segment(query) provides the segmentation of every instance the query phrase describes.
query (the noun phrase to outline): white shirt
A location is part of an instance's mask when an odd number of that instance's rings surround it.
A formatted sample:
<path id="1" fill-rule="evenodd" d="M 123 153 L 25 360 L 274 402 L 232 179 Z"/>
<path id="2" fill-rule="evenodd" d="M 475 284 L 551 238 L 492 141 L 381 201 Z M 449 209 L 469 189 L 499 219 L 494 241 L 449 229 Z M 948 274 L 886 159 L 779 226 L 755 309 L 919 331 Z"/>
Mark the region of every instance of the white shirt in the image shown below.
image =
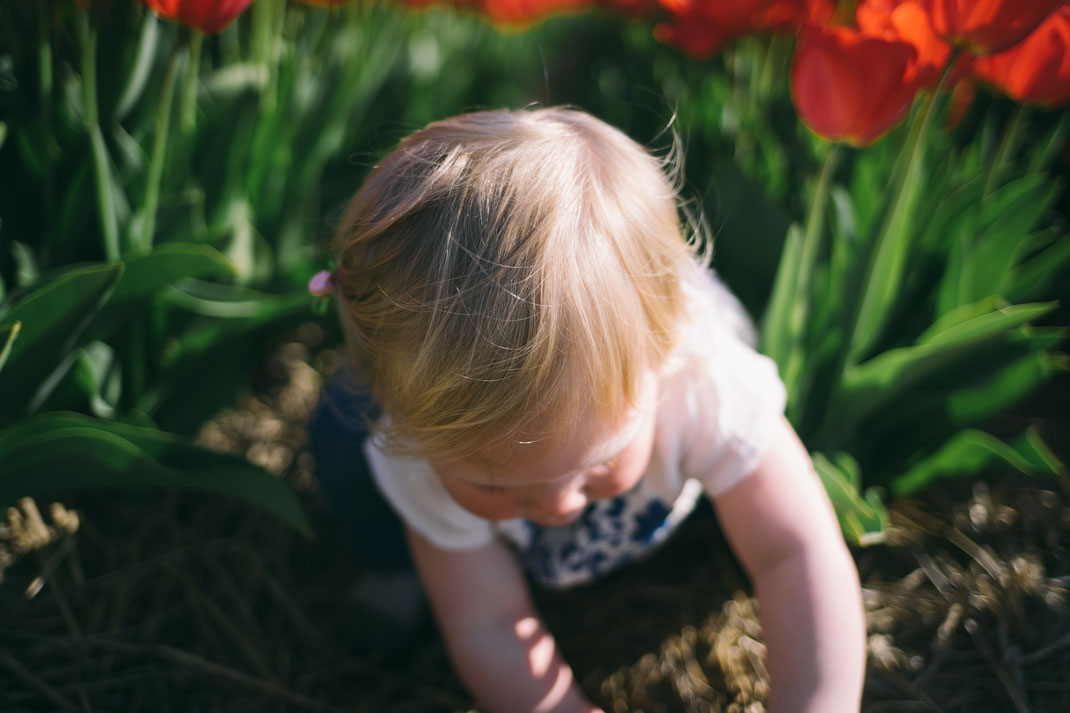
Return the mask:
<path id="1" fill-rule="evenodd" d="M 530 574 L 545 585 L 563 587 L 585 582 L 640 556 L 662 542 L 692 510 L 702 492 L 713 497 L 731 488 L 754 470 L 785 404 L 785 392 L 773 361 L 753 351 L 754 329 L 738 301 L 707 271 L 697 268 L 683 280 L 689 312 L 681 343 L 661 371 L 653 450 L 647 469 L 635 488 L 619 496 L 589 504 L 580 519 L 562 527 L 545 527 L 520 519 L 492 522 L 470 514 L 453 500 L 424 459 L 385 453 L 373 436 L 365 442 L 365 452 L 377 487 L 406 524 L 441 549 L 474 550 L 501 536 L 512 545 Z"/>

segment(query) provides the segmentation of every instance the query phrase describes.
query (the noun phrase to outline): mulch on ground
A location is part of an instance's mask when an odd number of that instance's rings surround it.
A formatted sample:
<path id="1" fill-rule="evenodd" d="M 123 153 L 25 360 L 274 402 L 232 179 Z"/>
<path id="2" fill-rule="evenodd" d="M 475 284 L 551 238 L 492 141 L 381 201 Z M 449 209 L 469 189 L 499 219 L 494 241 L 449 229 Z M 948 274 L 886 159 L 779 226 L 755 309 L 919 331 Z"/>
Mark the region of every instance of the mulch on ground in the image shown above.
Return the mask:
<path id="1" fill-rule="evenodd" d="M 268 364 L 262 388 L 204 428 L 202 442 L 245 454 L 295 483 L 317 524 L 317 539 L 307 542 L 267 516 L 222 498 L 195 494 L 79 494 L 57 504 L 24 502 L 0 535 L 0 711 L 468 711 L 475 707 L 451 671 L 441 642 L 428 618 L 408 637 L 383 628 L 349 594 L 363 567 L 318 500 L 302 427 L 317 396 L 321 374 L 338 359 L 330 350 L 312 356 L 296 342 L 280 349 Z M 1070 502 L 1065 483 L 1009 477 L 985 482 L 947 482 L 914 501 L 895 502 L 887 542 L 855 552 L 864 587 L 869 635 L 869 661 L 863 711 L 872 712 L 1054 713 L 1070 710 L 1070 537 Z M 565 592 L 537 592 L 537 602 L 588 693 L 611 713 L 699 711 L 761 712 L 768 685 L 760 626 L 747 584 L 707 509 L 690 519 L 664 548 L 648 559 L 594 585 Z"/>

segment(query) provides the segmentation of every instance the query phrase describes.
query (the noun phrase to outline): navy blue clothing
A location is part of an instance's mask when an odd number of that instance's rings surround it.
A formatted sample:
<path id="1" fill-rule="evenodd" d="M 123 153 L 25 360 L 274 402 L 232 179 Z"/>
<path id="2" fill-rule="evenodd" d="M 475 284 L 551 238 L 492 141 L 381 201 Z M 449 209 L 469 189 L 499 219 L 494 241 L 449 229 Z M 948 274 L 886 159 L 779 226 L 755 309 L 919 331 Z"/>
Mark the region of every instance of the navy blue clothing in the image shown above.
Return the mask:
<path id="1" fill-rule="evenodd" d="M 309 424 L 309 449 L 315 460 L 316 477 L 332 513 L 351 538 L 355 547 L 374 571 L 382 573 L 395 572 L 413 568 L 402 524 L 374 483 L 363 449 L 364 442 L 368 435 L 367 422 L 378 417 L 378 409 L 372 400 L 344 376 L 333 379 L 329 384 Z"/>

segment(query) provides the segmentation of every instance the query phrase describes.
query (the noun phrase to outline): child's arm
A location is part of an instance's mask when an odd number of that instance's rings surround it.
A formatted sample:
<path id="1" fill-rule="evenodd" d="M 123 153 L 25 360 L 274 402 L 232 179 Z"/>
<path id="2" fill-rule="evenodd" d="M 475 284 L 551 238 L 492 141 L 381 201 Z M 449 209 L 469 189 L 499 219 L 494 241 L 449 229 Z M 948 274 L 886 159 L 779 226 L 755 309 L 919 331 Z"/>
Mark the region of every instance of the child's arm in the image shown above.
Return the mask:
<path id="1" fill-rule="evenodd" d="M 865 627 L 857 571 L 845 545 L 830 504 L 806 452 L 786 420 L 782 419 L 766 452 L 755 471 L 738 485 L 714 499 L 718 515 L 727 537 L 755 585 L 767 647 L 767 664 L 771 678 L 770 713 L 802 712 L 843 713 L 859 711 L 865 659 Z"/>
<path id="2" fill-rule="evenodd" d="M 453 552 L 440 549 L 410 529 L 407 534 L 413 556 L 454 665 L 471 692 L 488 713 L 524 712 L 529 713 L 603 713 L 584 697 L 556 646 L 555 642 L 534 609 L 525 580 L 508 548 L 498 540 L 475 551 Z"/>

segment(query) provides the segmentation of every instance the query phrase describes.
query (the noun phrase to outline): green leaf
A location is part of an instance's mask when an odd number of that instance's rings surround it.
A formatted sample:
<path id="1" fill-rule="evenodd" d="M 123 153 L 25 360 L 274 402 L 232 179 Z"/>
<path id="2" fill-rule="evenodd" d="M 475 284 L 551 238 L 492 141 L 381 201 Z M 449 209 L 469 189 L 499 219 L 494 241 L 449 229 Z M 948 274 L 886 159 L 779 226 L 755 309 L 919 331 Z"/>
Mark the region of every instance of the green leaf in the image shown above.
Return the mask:
<path id="1" fill-rule="evenodd" d="M 789 416 L 797 419 L 796 406 L 807 398 L 808 385 L 815 366 L 812 360 L 808 362 L 806 345 L 808 327 L 815 320 L 814 311 L 820 316 L 822 309 L 813 310 L 820 297 L 828 294 L 828 290 L 819 290 L 823 279 L 827 282 L 828 270 L 823 264 L 818 268 L 817 260 L 823 243 L 825 217 L 831 180 L 842 153 L 841 146 L 833 145 L 828 149 L 814 191 L 798 253 L 798 263 L 794 267 L 794 294 L 789 298 L 790 310 L 788 329 L 790 348 L 786 364 L 780 364 L 780 372 L 789 396 Z"/>
<path id="2" fill-rule="evenodd" d="M 250 91 L 259 91 L 267 85 L 270 77 L 270 68 L 262 63 L 247 62 L 229 64 L 213 72 L 201 81 L 199 91 L 205 98 L 215 102 L 219 102 L 237 99 L 241 95 Z"/>
<path id="3" fill-rule="evenodd" d="M 975 303 L 965 305 L 949 312 L 936 321 L 933 325 L 919 336 L 917 345 L 930 347 L 967 344 L 978 339 L 983 339 L 1033 321 L 1054 309 L 1056 303 L 1037 303 L 1000 307 L 1001 302 L 994 298 L 987 298 Z"/>
<path id="4" fill-rule="evenodd" d="M 279 296 L 238 285 L 229 285 L 196 280 L 187 280 L 164 293 L 165 300 L 170 304 L 202 316 L 226 319 L 253 319 L 272 314 L 277 310 Z M 307 297 L 306 294 L 286 297 L 288 299 Z M 312 299 L 304 299 L 306 304 L 311 305 Z"/>
<path id="5" fill-rule="evenodd" d="M 965 170 L 954 162 L 940 167 L 941 173 L 929 191 L 918 215 L 918 225 L 917 248 L 925 254 L 941 262 L 945 261 L 947 249 L 958 241 L 960 235 L 971 228 L 976 205 L 979 203 L 985 180 L 979 169 L 975 171 Z M 930 170 L 939 170 L 935 166 Z M 954 175 L 960 172 L 965 175 Z"/>
<path id="6" fill-rule="evenodd" d="M 139 38 L 136 56 L 130 64 L 129 75 L 117 104 L 115 111 L 114 121 L 121 121 L 133 108 L 142 94 L 149 80 L 158 45 L 158 39 L 160 23 L 153 13 L 145 12 L 143 25 Z"/>
<path id="7" fill-rule="evenodd" d="M 916 340 L 919 345 L 952 328 L 996 311 L 1008 305 L 1006 301 L 996 297 L 989 297 L 970 304 L 960 306 L 940 315 Z"/>
<path id="8" fill-rule="evenodd" d="M 1057 460 L 1036 433 L 1024 436 L 1012 446 L 989 434 L 975 429 L 968 429 L 959 433 L 936 452 L 912 466 L 904 473 L 892 481 L 892 491 L 897 496 L 904 496 L 916 492 L 938 478 L 974 476 L 995 464 L 1009 466 L 1027 475 L 1057 475 L 1066 470 Z"/>
<path id="9" fill-rule="evenodd" d="M 985 419 L 1009 408 L 1031 392 L 1058 370 L 1067 370 L 1066 357 L 1043 352 L 1029 354 L 999 371 L 983 384 L 972 388 L 959 390 L 948 397 L 946 403 L 947 412 L 955 422 L 962 423 L 969 422 L 978 423 Z"/>
<path id="10" fill-rule="evenodd" d="M 139 403 L 141 409 L 152 414 L 165 428 L 182 433 L 193 432 L 206 418 L 235 400 L 247 382 L 248 365 L 260 357 L 264 336 L 275 333 L 286 323 L 309 317 L 312 303 L 307 293 L 278 296 L 263 295 L 256 303 L 255 313 L 245 318 L 214 319 L 201 323 L 177 337 L 165 355 L 163 372 L 160 380 L 164 388 Z M 182 388 L 186 384 L 196 383 L 197 388 Z"/>
<path id="11" fill-rule="evenodd" d="M 96 201 L 104 252 L 109 261 L 117 261 L 122 254 L 120 244 L 118 215 L 121 205 L 125 199 L 122 195 L 121 185 L 114 179 L 111 161 L 99 124 L 92 124 L 90 128 L 91 143 L 96 191 Z"/>
<path id="12" fill-rule="evenodd" d="M 130 260 L 109 301 L 89 328 L 88 335 L 95 339 L 107 339 L 125 327 L 135 315 L 145 310 L 153 297 L 169 286 L 188 279 L 211 276 L 227 277 L 234 274 L 233 268 L 223 255 L 209 246 L 186 243 L 172 243 L 159 246 L 150 254 Z"/>
<path id="13" fill-rule="evenodd" d="M 278 518 L 305 536 L 312 536 L 311 526 L 296 496 L 287 483 L 236 455 L 209 451 L 179 437 L 153 429 L 102 420 L 71 413 L 53 412 L 38 415 L 0 431 L 0 460 L 5 466 L 0 475 L 0 503 L 11 503 L 21 497 L 44 497 L 75 490 L 94 489 L 173 488 L 214 492 L 240 499 Z"/>
<path id="14" fill-rule="evenodd" d="M 1009 300 L 1016 302 L 1045 296 L 1046 292 L 1057 280 L 1064 279 L 1070 266 L 1070 237 L 1057 234 L 1046 244 L 1025 260 L 1014 270 L 1012 279 L 1004 293 Z"/>
<path id="15" fill-rule="evenodd" d="M 776 361 L 781 370 L 785 369 L 790 360 L 792 349 L 791 319 L 798 278 L 798 267 L 801 248 L 802 230 L 798 224 L 792 224 L 788 230 L 776 275 L 772 296 L 765 315 L 761 331 L 761 351 Z"/>
<path id="16" fill-rule="evenodd" d="M 99 341 L 95 341 L 80 349 L 77 361 L 72 371 L 75 384 L 88 399 L 90 407 L 94 415 L 104 418 L 114 418 L 121 391 L 122 380 L 120 371 L 117 367 L 114 351 L 110 345 Z"/>
<path id="17" fill-rule="evenodd" d="M 940 329 L 927 330 L 916 345 L 889 350 L 847 370 L 828 407 L 819 443 L 832 443 L 861 427 L 864 419 L 883 410 L 892 409 L 919 388 L 939 401 L 962 388 L 990 380 L 1011 362 L 1017 361 L 1032 352 L 1038 353 L 1051 348 L 1063 338 L 1062 330 L 1049 331 L 1021 326 L 1052 310 L 1052 304 L 1014 306 L 978 315 L 979 306 L 967 306 L 949 315 L 940 323 Z"/>
<path id="18" fill-rule="evenodd" d="M 24 415 L 32 400 L 40 401 L 40 386 L 51 378 L 55 369 L 69 364 L 69 360 L 84 330 L 106 301 L 123 273 L 124 267 L 122 263 L 114 265 L 94 266 L 73 270 L 39 287 L 27 295 L 0 317 L 0 328 L 21 322 L 19 340 L 13 343 L 0 379 L 0 425 Z"/>
<path id="19" fill-rule="evenodd" d="M 931 99 L 924 109 L 913 121 L 907 141 L 899 158 L 900 164 L 894 172 L 893 186 L 884 208 L 884 212 L 868 247 L 869 253 L 856 312 L 853 318 L 847 357 L 847 364 L 853 364 L 865 357 L 881 335 L 896 303 L 916 227 L 914 219 L 926 182 L 926 174 L 923 169 L 924 141 L 924 130 L 931 112 Z"/>
<path id="20" fill-rule="evenodd" d="M 976 346 L 980 342 L 996 338 L 1051 311 L 1054 303 L 1014 306 L 969 318 L 936 331 L 927 330 L 914 346 L 889 350 L 847 371 L 844 380 L 844 392 L 884 389 L 894 386 L 901 388 L 905 383 L 915 380 L 926 371 L 941 365 L 954 358 L 967 348 Z"/>
<path id="21" fill-rule="evenodd" d="M 817 452 L 812 454 L 814 466 L 831 501 L 842 530 L 849 542 L 863 546 L 883 542 L 888 521 L 888 517 L 878 492 L 874 489 L 868 489 L 864 496 L 859 493 L 861 478 L 858 464 L 849 454 L 842 452 L 834 453 L 832 461 L 822 453 Z"/>
<path id="22" fill-rule="evenodd" d="M 841 442 L 843 438 L 849 438 L 856 456 L 867 465 L 867 471 L 885 469 L 875 465 L 888 463 L 898 454 L 908 457 L 919 450 L 936 448 L 964 428 L 979 426 L 1001 399 L 1013 402 L 1017 397 L 1009 390 L 1022 384 L 1004 380 L 1022 368 L 1021 362 L 1035 356 L 1048 362 L 1043 369 L 1059 368 L 1062 357 L 1048 353 L 1065 339 L 1065 331 L 1058 328 L 1023 327 L 994 339 L 979 343 L 939 363 L 926 365 L 922 372 L 881 391 L 875 391 L 851 401 L 836 400 L 830 409 L 829 426 L 839 426 L 838 437 L 826 442 Z M 864 417 L 855 416 L 854 410 L 862 411 Z M 961 395 L 968 401 L 958 401 Z"/>
<path id="23" fill-rule="evenodd" d="M 942 313 L 962 304 L 971 303 L 988 296 L 1000 294 L 1013 278 L 1013 269 L 1020 258 L 1028 234 L 1049 209 L 1060 189 L 1044 175 L 1035 174 L 1013 181 L 987 197 L 974 208 L 973 229 L 960 235 L 954 246 L 945 277 L 939 292 L 938 311 Z"/>
<path id="24" fill-rule="evenodd" d="M 0 370 L 1 372 L 10 354 L 13 343 L 17 339 L 22 323 L 17 321 L 12 324 L 0 327 L 0 358 Z"/>
<path id="25" fill-rule="evenodd" d="M 1059 459 L 1045 442 L 1036 428 L 1030 426 L 1016 444 L 1016 451 L 1025 458 L 1040 472 L 1051 472 L 1064 477 L 1068 475 L 1067 466 L 1059 460 Z"/>
<path id="26" fill-rule="evenodd" d="M 1037 148 L 1032 151 L 1028 168 L 1029 172 L 1039 172 L 1044 170 L 1053 163 L 1065 146 L 1070 129 L 1070 116 L 1064 113 L 1055 124 L 1047 135 L 1041 138 L 1036 144 Z"/>
<path id="27" fill-rule="evenodd" d="M 38 268 L 36 259 L 32 250 L 24 243 L 17 241 L 11 241 L 10 248 L 16 267 L 15 280 L 16 287 L 28 287 L 38 280 Z"/>
<path id="28" fill-rule="evenodd" d="M 891 142 L 884 141 L 871 146 L 865 151 L 856 153 L 852 167 L 849 194 L 852 200 L 853 216 L 857 235 L 862 236 L 872 233 L 875 224 L 887 199 L 887 182 L 892 169 L 893 157 L 889 151 Z"/>

